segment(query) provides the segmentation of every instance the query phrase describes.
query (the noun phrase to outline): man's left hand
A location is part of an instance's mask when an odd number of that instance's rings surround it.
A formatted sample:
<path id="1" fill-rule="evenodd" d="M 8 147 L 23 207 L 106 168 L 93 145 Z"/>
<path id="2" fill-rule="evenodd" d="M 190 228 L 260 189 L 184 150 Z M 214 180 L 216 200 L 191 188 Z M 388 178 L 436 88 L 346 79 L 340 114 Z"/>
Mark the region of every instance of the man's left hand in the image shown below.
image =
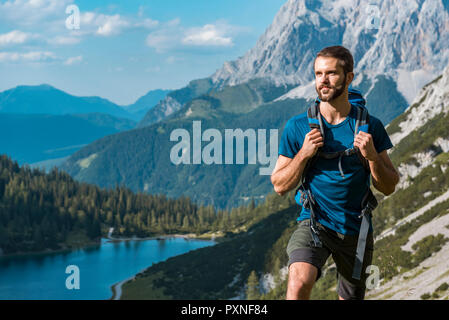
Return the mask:
<path id="1" fill-rule="evenodd" d="M 358 147 L 361 153 L 367 160 L 372 161 L 376 161 L 379 157 L 379 156 L 374 146 L 374 143 L 371 134 L 360 131 L 355 138 L 354 143 L 354 147 Z"/>

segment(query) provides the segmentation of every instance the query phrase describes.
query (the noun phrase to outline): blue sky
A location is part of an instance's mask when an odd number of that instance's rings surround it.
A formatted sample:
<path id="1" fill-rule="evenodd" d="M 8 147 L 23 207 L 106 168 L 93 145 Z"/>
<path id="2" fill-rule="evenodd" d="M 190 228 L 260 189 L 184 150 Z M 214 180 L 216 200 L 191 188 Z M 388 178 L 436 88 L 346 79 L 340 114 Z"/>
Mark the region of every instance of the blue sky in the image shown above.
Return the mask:
<path id="1" fill-rule="evenodd" d="M 138 98 L 153 89 L 175 89 L 183 87 L 191 80 L 210 76 L 228 60 L 234 60 L 249 50 L 272 22 L 275 15 L 286 0 L 139 0 L 117 1 L 82 0 L 0 0 L 0 91 L 20 85 L 35 85 L 46 83 L 72 94 L 82 96 L 101 96 L 121 105 L 131 104 Z M 74 29 L 76 21 L 70 18 L 76 15 L 75 11 L 66 12 L 67 7 L 73 4 L 79 9 L 79 29 Z"/>

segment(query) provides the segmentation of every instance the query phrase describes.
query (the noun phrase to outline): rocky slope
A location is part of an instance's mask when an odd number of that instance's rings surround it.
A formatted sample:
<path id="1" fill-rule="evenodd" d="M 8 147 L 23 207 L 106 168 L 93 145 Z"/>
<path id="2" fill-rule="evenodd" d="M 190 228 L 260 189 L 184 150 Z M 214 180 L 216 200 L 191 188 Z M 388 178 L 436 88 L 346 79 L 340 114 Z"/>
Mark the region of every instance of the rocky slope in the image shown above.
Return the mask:
<path id="1" fill-rule="evenodd" d="M 367 291 L 366 299 L 449 299 L 449 150 L 446 145 L 449 138 L 449 119 L 447 98 L 448 90 L 449 65 L 443 73 L 419 92 L 416 99 L 403 115 L 394 120 L 387 130 L 395 144 L 389 155 L 396 167 L 403 168 L 406 164 L 410 166 L 420 161 L 420 154 L 429 154 L 426 165 L 414 170 L 412 177 L 408 171 L 401 170 L 401 186 L 391 195 L 386 197 L 376 194 L 379 200 L 379 207 L 374 211 L 373 221 L 376 240 L 372 265 L 379 267 L 379 282 Z M 132 299 L 161 298 L 152 295 L 153 289 L 170 295 L 174 293 L 176 298 L 185 299 L 195 297 L 212 297 L 222 299 L 245 299 L 246 281 L 252 268 L 256 271 L 259 277 L 264 299 L 284 299 L 286 287 L 286 266 L 287 260 L 285 249 L 290 236 L 295 227 L 294 218 L 299 209 L 295 204 L 279 214 L 276 206 L 270 207 L 273 213 L 254 233 L 250 231 L 232 240 L 227 245 L 210 247 L 207 253 L 201 249 L 196 252 L 150 267 L 134 281 L 125 285 L 125 292 L 133 293 Z M 202 265 L 210 265 L 219 257 L 226 257 L 226 264 L 233 267 L 232 273 L 227 273 L 228 282 L 210 292 L 208 286 L 198 287 L 191 285 L 173 290 L 172 283 L 179 284 L 178 279 L 189 279 L 190 283 L 201 282 L 202 275 L 195 272 L 200 256 Z M 252 255 L 234 256 L 223 254 L 226 246 L 245 248 L 253 234 L 272 231 L 277 228 L 276 235 L 278 239 L 272 238 L 268 246 L 264 241 L 252 244 L 254 248 L 263 249 L 264 259 L 250 265 Z M 312 292 L 312 299 L 336 299 L 336 267 L 330 258 L 324 269 L 323 276 L 317 283 Z M 167 267 L 180 265 L 186 266 L 179 274 L 171 276 L 163 270 Z M 414 113 L 428 115 L 419 119 L 415 126 L 410 125 Z M 275 197 L 271 200 L 285 201 L 294 195 L 290 194 L 285 197 Z M 219 277 L 213 269 L 208 269 L 208 277 Z M 139 289 L 140 294 L 131 289 L 135 287 Z M 431 113 L 438 105 L 439 111 Z M 282 216 L 283 222 L 277 221 Z M 287 213 L 287 220 L 283 220 Z"/>
<path id="2" fill-rule="evenodd" d="M 307 85 L 313 78 L 313 61 L 315 54 L 325 46 L 339 44 L 346 46 L 354 55 L 356 73 L 362 73 L 372 79 L 379 75 L 391 77 L 397 83 L 401 93 L 411 102 L 417 89 L 440 73 L 449 60 L 449 23 L 449 14 L 442 1 L 426 0 L 404 1 L 383 0 L 367 2 L 358 0 L 341 1 L 323 0 L 319 1 L 297 0 L 288 0 L 281 9 L 270 26 L 251 50 L 237 60 L 228 62 L 211 77 L 216 85 L 234 85 L 256 78 L 268 78 L 278 84 L 287 84 Z M 361 74 L 354 82 L 363 81 Z"/>

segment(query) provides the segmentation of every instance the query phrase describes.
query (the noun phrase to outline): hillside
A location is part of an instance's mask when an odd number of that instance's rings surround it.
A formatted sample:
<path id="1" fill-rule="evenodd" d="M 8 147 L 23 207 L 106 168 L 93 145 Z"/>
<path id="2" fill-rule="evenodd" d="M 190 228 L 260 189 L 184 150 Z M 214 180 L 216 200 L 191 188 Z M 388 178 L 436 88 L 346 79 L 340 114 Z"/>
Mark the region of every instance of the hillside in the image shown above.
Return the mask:
<path id="1" fill-rule="evenodd" d="M 387 128 L 395 145 L 389 155 L 401 174 L 401 180 L 396 192 L 386 198 L 376 193 L 380 205 L 374 212 L 373 223 L 376 237 L 373 264 L 380 269 L 380 286 L 367 291 L 366 299 L 449 299 L 449 129 L 447 125 L 449 121 L 449 65 L 441 75 L 424 87 L 410 107 Z M 195 251 L 152 266 L 124 285 L 123 299 L 133 298 L 144 299 L 174 298 L 181 299 L 198 298 L 228 299 L 236 297 L 244 299 L 247 280 L 251 271 L 256 271 L 261 290 L 259 299 L 284 299 L 286 288 L 286 268 L 287 256 L 284 249 L 295 226 L 294 219 L 300 207 L 289 203 L 294 196 L 291 192 L 283 197 L 275 196 L 261 206 L 268 206 L 273 214 L 247 232 L 221 245 Z M 312 292 L 312 299 L 336 299 L 336 267 L 330 258 L 323 271 L 323 276 L 317 283 Z M 223 272 L 227 281 L 222 283 L 203 282 L 203 277 L 218 279 Z M 232 272 L 214 267 L 217 259 L 231 268 Z M 171 272 L 164 271 L 181 265 L 182 269 Z M 279 201 L 280 207 L 270 206 L 270 201 Z M 257 238 L 264 233 L 268 234 L 267 241 Z M 230 248 L 240 248 L 230 252 Z M 177 283 L 176 291 L 172 284 Z M 240 256 L 236 251 L 245 253 Z"/>
<path id="2" fill-rule="evenodd" d="M 267 210 L 254 210 L 255 202 L 251 200 L 250 205 L 227 211 L 217 211 L 211 206 L 200 206 L 195 204 L 187 197 L 180 197 L 176 199 L 169 199 L 164 195 L 150 195 L 132 192 L 126 188 L 117 186 L 107 189 L 75 181 L 66 173 L 53 168 L 49 173 L 27 166 L 20 166 L 5 155 L 0 155 L 0 255 L 59 250 L 67 250 L 100 243 L 100 237 L 111 236 L 109 229 L 113 228 L 113 238 L 136 236 L 141 238 L 172 234 L 193 234 L 206 238 L 216 237 L 223 238 L 248 229 L 271 213 Z"/>
<path id="3" fill-rule="evenodd" d="M 234 207 L 248 203 L 249 198 L 262 199 L 271 189 L 268 176 L 259 175 L 259 169 L 269 165 L 249 164 L 246 153 L 243 165 L 226 165 L 222 154 L 222 164 L 175 165 L 170 159 L 171 149 L 177 144 L 169 138 L 174 130 L 184 128 L 193 138 L 193 129 L 192 124 L 193 120 L 201 121 L 202 133 L 209 128 L 219 130 L 223 138 L 225 129 L 273 129 L 282 128 L 288 119 L 299 112 L 304 112 L 308 102 L 302 99 L 290 99 L 274 102 L 270 102 L 285 93 L 290 87 L 266 87 L 258 81 L 221 90 L 213 90 L 209 93 L 191 101 L 185 107 L 162 122 L 100 139 L 78 151 L 65 162 L 62 168 L 78 180 L 105 186 L 112 186 L 117 183 L 125 185 L 135 191 L 145 191 L 153 194 L 162 193 L 174 198 L 184 195 L 199 203 L 212 204 L 219 208 Z M 267 150 L 266 154 L 277 156 L 277 148 L 273 143 L 274 151 Z M 88 166 L 79 165 L 86 159 L 90 159 Z M 225 151 L 225 139 L 222 139 L 222 151 Z M 266 138 L 270 137 L 268 130 Z"/>
<path id="4" fill-rule="evenodd" d="M 57 115 L 70 114 L 93 113 L 103 113 L 122 118 L 133 119 L 133 115 L 129 113 L 121 107 L 105 99 L 98 97 L 79 97 L 71 95 L 63 91 L 46 84 L 35 86 L 18 86 L 14 88 L 0 92 L 0 113 L 31 114 L 44 114 Z"/>
<path id="5" fill-rule="evenodd" d="M 294 219 L 298 206 L 292 204 L 291 198 L 281 198 L 272 193 L 267 201 L 253 210 L 257 214 L 265 211 L 272 212 L 268 217 L 250 227 L 246 232 L 241 233 L 226 241 L 210 247 L 171 258 L 155 265 L 140 273 L 132 280 L 124 284 L 122 288 L 123 292 L 121 299 L 220 299 L 245 298 L 243 288 L 249 275 L 252 270 L 260 270 L 272 265 L 276 259 L 281 259 L 281 263 L 287 263 L 279 245 L 279 238 L 285 238 L 286 231 L 292 231 L 295 225 Z M 267 272 L 272 270 L 267 268 Z"/>
<path id="6" fill-rule="evenodd" d="M 163 100 L 170 91 L 171 90 L 163 90 L 159 89 L 157 90 L 151 90 L 143 96 L 138 99 L 132 104 L 124 107 L 128 112 L 134 114 L 137 119 L 141 120 L 149 110 L 156 106 L 161 100 Z"/>

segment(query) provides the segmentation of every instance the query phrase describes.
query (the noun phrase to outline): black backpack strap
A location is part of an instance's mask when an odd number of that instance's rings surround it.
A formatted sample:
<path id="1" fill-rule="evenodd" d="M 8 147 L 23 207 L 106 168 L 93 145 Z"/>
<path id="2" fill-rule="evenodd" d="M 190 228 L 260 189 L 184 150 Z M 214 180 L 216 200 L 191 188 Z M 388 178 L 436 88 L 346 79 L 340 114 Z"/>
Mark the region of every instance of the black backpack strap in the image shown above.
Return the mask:
<path id="1" fill-rule="evenodd" d="M 369 230 L 370 220 L 373 210 L 377 207 L 378 203 L 376 198 L 369 187 L 367 192 L 364 196 L 361 203 L 362 211 L 359 218 L 362 218 L 358 239 L 352 277 L 360 281 L 361 277 L 362 269 L 367 238 Z M 369 115 L 367 109 L 359 106 L 357 109 L 357 118 L 354 133 L 354 139 L 360 130 L 361 131 L 368 133 L 369 125 Z M 367 159 L 363 157 L 357 147 L 357 155 L 367 171 L 370 172 L 369 165 Z"/>
<path id="2" fill-rule="evenodd" d="M 296 193 L 301 192 L 301 200 L 302 206 L 310 211 L 310 229 L 311 235 L 313 240 L 311 245 L 317 247 L 322 247 L 321 241 L 319 237 L 319 232 L 316 223 L 316 217 L 315 210 L 317 209 L 317 205 L 311 192 L 306 179 L 308 171 L 313 166 L 316 161 L 318 157 L 318 153 L 308 160 L 303 171 L 299 187 L 297 188 Z M 321 115 L 319 109 L 319 102 L 316 102 L 310 106 L 307 112 L 309 126 L 311 130 L 315 128 L 319 130 L 324 138 L 324 127 L 322 122 Z"/>
<path id="3" fill-rule="evenodd" d="M 365 107 L 357 106 L 357 115 L 355 128 L 354 133 L 354 139 L 360 130 L 361 131 L 368 133 L 369 125 L 369 115 L 367 110 Z"/>
<path id="4" fill-rule="evenodd" d="M 369 116 L 368 111 L 365 107 L 357 106 L 357 117 L 354 132 L 354 140 L 360 130 L 361 131 L 368 133 L 369 127 Z M 369 165 L 367 159 L 363 157 L 358 148 L 355 148 L 358 156 L 365 169 L 365 170 L 370 171 Z"/>
<path id="5" fill-rule="evenodd" d="M 362 203 L 362 210 L 361 214 L 358 218 L 362 218 L 358 239 L 354 264 L 352 278 L 359 280 L 361 279 L 361 275 L 363 263 L 367 237 L 369 231 L 370 219 L 372 215 L 372 211 L 377 207 L 378 203 L 376 198 L 369 187 L 367 192 L 363 198 Z"/>
<path id="6" fill-rule="evenodd" d="M 308 115 L 308 120 L 309 126 L 311 130 L 315 128 L 319 129 L 324 139 L 324 127 L 323 125 L 319 107 L 319 102 L 316 102 L 310 106 L 307 113 Z"/>

